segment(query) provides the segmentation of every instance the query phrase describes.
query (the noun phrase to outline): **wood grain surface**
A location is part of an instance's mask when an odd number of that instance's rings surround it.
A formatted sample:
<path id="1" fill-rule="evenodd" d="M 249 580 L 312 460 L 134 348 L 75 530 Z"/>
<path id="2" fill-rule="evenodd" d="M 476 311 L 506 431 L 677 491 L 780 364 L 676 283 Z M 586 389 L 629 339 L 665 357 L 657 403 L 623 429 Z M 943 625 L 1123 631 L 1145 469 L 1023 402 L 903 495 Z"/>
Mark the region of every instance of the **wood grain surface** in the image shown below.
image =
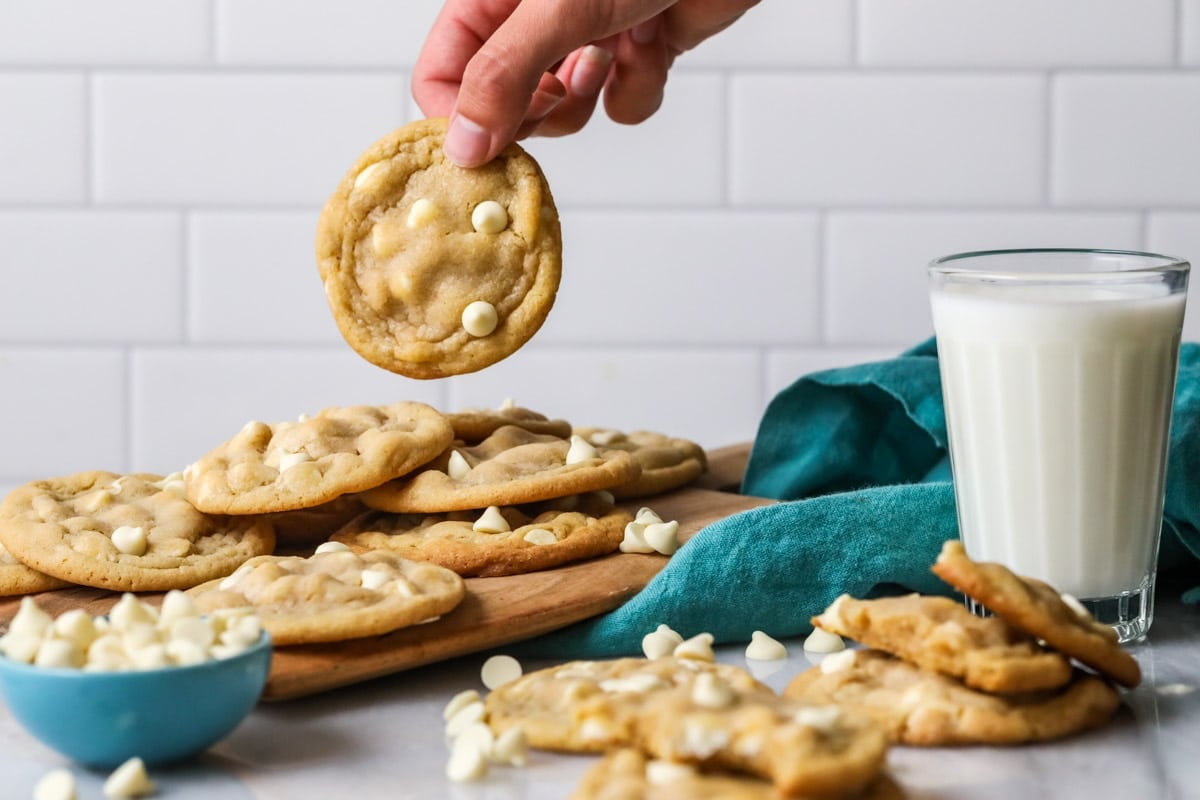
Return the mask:
<path id="1" fill-rule="evenodd" d="M 276 648 L 264 700 L 291 699 L 530 638 L 612 610 L 641 590 L 667 563 L 665 556 L 618 553 L 562 567 L 523 575 L 467 579 L 468 593 L 462 604 L 439 620 L 379 636 L 333 643 Z M 682 541 L 710 523 L 772 501 L 707 488 L 690 487 L 629 504 L 631 512 L 643 504 L 652 507 L 663 519 L 679 521 Z M 53 616 L 79 606 L 94 614 L 106 614 L 119 595 L 109 591 L 76 587 L 38 594 L 38 603 Z M 749 445 L 739 445 L 710 452 L 711 471 L 704 485 L 735 489 L 749 452 Z M 0 623 L 5 627 L 18 608 L 19 598 L 0 599 Z M 148 602 L 159 602 L 160 594 L 143 595 Z"/>

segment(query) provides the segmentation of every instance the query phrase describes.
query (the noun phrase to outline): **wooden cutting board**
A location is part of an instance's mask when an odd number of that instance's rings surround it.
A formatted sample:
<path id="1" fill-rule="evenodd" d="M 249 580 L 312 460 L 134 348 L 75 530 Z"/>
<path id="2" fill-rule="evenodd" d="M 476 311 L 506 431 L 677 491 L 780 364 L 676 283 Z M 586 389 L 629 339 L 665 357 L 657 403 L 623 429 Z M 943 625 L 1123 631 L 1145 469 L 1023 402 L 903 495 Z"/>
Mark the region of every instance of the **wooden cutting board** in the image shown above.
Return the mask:
<path id="1" fill-rule="evenodd" d="M 458 608 L 436 621 L 381 636 L 326 644 L 276 648 L 264 700 L 292 699 L 536 636 L 614 609 L 638 592 L 665 566 L 667 559 L 661 555 L 617 554 L 562 567 L 523 575 L 467 579 L 468 594 Z M 745 464 L 748 447 L 741 445 L 710 452 L 711 470 L 698 485 L 631 504 L 631 512 L 639 505 L 649 505 L 663 518 L 680 522 L 680 539 L 684 541 L 709 523 L 774 501 L 733 494 Z M 118 595 L 107 591 L 78 587 L 38 594 L 38 603 L 53 616 L 80 606 L 95 614 L 106 614 Z M 0 600 L 0 619 L 5 627 L 19 606 L 19 597 Z M 146 600 L 156 602 L 161 595 L 145 595 Z"/>

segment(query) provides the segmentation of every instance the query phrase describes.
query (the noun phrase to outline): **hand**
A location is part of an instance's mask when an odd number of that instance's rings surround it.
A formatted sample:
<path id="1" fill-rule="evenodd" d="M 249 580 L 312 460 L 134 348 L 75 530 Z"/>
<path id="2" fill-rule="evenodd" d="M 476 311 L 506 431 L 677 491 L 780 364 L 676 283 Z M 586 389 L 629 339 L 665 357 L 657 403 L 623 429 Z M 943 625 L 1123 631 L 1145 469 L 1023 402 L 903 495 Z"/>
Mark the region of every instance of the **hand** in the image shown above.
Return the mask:
<path id="1" fill-rule="evenodd" d="M 450 128 L 444 146 L 449 159 L 463 166 L 477 166 L 491 160 L 512 140 L 531 135 L 558 136 L 576 132 L 588 122 L 603 90 L 605 111 L 615 122 L 634 124 L 649 118 L 661 105 L 668 71 L 675 58 L 731 24 L 760 0 L 447 0 L 428 36 L 413 72 L 413 95 L 426 116 L 450 116 Z"/>

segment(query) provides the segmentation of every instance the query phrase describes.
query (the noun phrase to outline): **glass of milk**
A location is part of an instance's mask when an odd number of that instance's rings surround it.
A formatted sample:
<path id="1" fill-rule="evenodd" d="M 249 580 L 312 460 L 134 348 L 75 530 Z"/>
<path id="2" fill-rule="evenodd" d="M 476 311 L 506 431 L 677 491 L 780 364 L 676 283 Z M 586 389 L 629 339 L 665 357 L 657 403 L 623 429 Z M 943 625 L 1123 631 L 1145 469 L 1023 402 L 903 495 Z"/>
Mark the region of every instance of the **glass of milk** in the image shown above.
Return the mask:
<path id="1" fill-rule="evenodd" d="M 1046 249 L 968 252 L 937 259 L 929 267 L 932 317 L 937 341 L 960 535 L 971 558 L 1002 563 L 1021 575 L 1037 578 L 1078 599 L 1099 620 L 1113 626 L 1123 642 L 1144 638 L 1152 621 L 1155 571 L 1162 520 L 1168 440 L 1189 269 L 1187 261 L 1155 254 L 1123 251 Z"/>

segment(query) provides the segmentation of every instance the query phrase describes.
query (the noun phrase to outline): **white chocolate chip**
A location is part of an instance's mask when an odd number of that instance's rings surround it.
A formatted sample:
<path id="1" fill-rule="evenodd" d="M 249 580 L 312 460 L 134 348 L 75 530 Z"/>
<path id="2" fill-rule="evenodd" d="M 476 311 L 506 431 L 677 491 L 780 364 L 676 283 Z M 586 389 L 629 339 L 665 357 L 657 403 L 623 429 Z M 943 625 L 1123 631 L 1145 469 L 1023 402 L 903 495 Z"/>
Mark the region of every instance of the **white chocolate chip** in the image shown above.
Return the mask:
<path id="1" fill-rule="evenodd" d="M 592 444 L 600 446 L 608 446 L 616 442 L 625 440 L 625 435 L 619 431 L 613 430 L 598 430 L 591 433 L 589 437 Z"/>
<path id="2" fill-rule="evenodd" d="M 803 647 L 805 651 L 816 653 L 833 653 L 845 650 L 845 644 L 841 637 L 835 634 L 814 626 L 813 632 L 804 640 Z"/>
<path id="3" fill-rule="evenodd" d="M 612 492 L 605 490 L 598 490 L 593 492 L 594 496 L 602 502 L 610 505 L 615 503 L 615 497 Z"/>
<path id="4" fill-rule="evenodd" d="M 153 643 L 129 651 L 129 661 L 134 669 L 141 670 L 161 669 L 170 666 L 171 662 L 167 654 L 167 646 L 161 643 Z"/>
<path id="5" fill-rule="evenodd" d="M 262 626 L 260 618 L 256 615 L 251 614 L 240 618 L 234 621 L 221 632 L 219 638 L 220 644 L 227 656 L 244 650 L 258 642 L 262 635 Z"/>
<path id="6" fill-rule="evenodd" d="M 712 647 L 714 639 L 713 634 L 704 632 L 685 640 L 675 647 L 673 654 L 676 658 L 713 662 L 715 657 Z"/>
<path id="7" fill-rule="evenodd" d="M 507 764 L 523 768 L 528 762 L 529 745 L 527 736 L 523 727 L 517 725 L 506 730 L 497 737 L 492 747 L 491 756 L 494 763 Z"/>
<path id="8" fill-rule="evenodd" d="M 322 543 L 315 548 L 314 554 L 340 552 L 350 552 L 352 549 L 343 543 L 335 541 L 328 541 Z"/>
<path id="9" fill-rule="evenodd" d="M 488 689 L 494 690 L 521 677 L 523 670 L 517 659 L 507 655 L 495 655 L 488 658 L 484 663 L 481 669 L 481 680 Z"/>
<path id="10" fill-rule="evenodd" d="M 573 434 L 570 438 L 570 444 L 565 461 L 566 465 L 571 465 L 585 462 L 594 459 L 598 456 L 597 450 L 581 436 Z"/>
<path id="11" fill-rule="evenodd" d="M 691 699 L 694 704 L 704 707 L 718 709 L 727 707 L 734 702 L 734 694 L 732 688 L 728 683 L 712 673 L 701 673 L 696 678 L 692 687 Z"/>
<path id="12" fill-rule="evenodd" d="M 659 553 L 670 556 L 676 552 L 680 545 L 678 539 L 679 523 L 673 520 L 668 522 L 651 523 L 644 526 L 642 534 L 646 543 Z"/>
<path id="13" fill-rule="evenodd" d="M 313 460 L 306 451 L 291 452 L 285 451 L 280 452 L 278 466 L 278 471 L 281 473 L 300 464 L 311 462 Z"/>
<path id="14" fill-rule="evenodd" d="M 747 659 L 768 661 L 786 659 L 787 655 L 786 647 L 780 642 L 762 631 L 755 630 L 752 634 L 751 642 L 747 646 L 745 653 Z"/>
<path id="15" fill-rule="evenodd" d="M 517 406 L 513 398 L 509 397 L 503 400 L 498 407 L 498 411 L 502 412 L 514 410 Z"/>
<path id="16" fill-rule="evenodd" d="M 729 731 L 723 728 L 713 727 L 704 723 L 699 719 L 689 719 L 683 725 L 683 741 L 679 743 L 681 752 L 704 760 L 728 745 L 730 736 Z"/>
<path id="17" fill-rule="evenodd" d="M 165 645 L 166 653 L 169 659 L 174 663 L 180 666 L 188 666 L 202 663 L 208 660 L 209 656 L 207 649 L 200 646 L 196 643 L 182 638 L 178 639 L 172 638 Z"/>
<path id="18" fill-rule="evenodd" d="M 222 580 L 218 586 L 219 590 L 224 591 L 229 591 L 235 589 L 246 576 L 253 570 L 253 566 L 248 563 L 244 563 Z"/>
<path id="19" fill-rule="evenodd" d="M 425 198 L 419 198 L 411 205 L 406 221 L 407 228 L 414 229 L 419 228 L 429 224 L 437 217 L 437 207 L 433 202 Z"/>
<path id="20" fill-rule="evenodd" d="M 93 514 L 113 502 L 113 495 L 106 490 L 100 490 L 92 493 L 77 502 L 77 507 L 85 513 Z"/>
<path id="21" fill-rule="evenodd" d="M 0 653 L 12 661 L 29 664 L 33 662 L 42 643 L 42 637 L 26 633 L 14 633 L 10 632 L 0 638 Z"/>
<path id="22" fill-rule="evenodd" d="M 458 738 L 454 742 L 446 768 L 446 776 L 453 782 L 469 782 L 479 780 L 486 774 L 487 768 L 486 758 L 477 741 L 471 738 Z"/>
<path id="23" fill-rule="evenodd" d="M 485 722 L 474 722 L 464 728 L 455 738 L 455 744 L 458 740 L 467 739 L 479 748 L 485 759 L 491 760 L 493 748 L 495 743 L 495 737 L 490 727 Z"/>
<path id="24" fill-rule="evenodd" d="M 53 617 L 42 609 L 33 598 L 27 595 L 21 598 L 18 611 L 9 624 L 8 633 L 31 636 L 39 639 L 51 629 L 53 622 Z"/>
<path id="25" fill-rule="evenodd" d="M 486 200 L 478 204 L 473 210 L 471 218 L 473 228 L 479 233 L 494 234 L 501 232 L 508 226 L 508 215 L 506 210 L 499 202 L 492 200 Z"/>
<path id="26" fill-rule="evenodd" d="M 635 521 L 630 521 L 624 529 L 624 537 L 619 546 L 620 553 L 651 553 L 656 552 L 653 546 L 646 541 L 644 533 L 644 525 Z"/>
<path id="27" fill-rule="evenodd" d="M 62 639 L 48 638 L 43 640 L 38 648 L 33 664 L 38 667 L 65 668 L 77 669 L 84 665 L 85 659 L 83 651 L 72 642 Z"/>
<path id="28" fill-rule="evenodd" d="M 1083 621 L 1090 621 L 1093 619 L 1092 615 L 1084 605 L 1077 598 L 1072 595 L 1064 592 L 1061 596 L 1062 601 Z"/>
<path id="29" fill-rule="evenodd" d="M 52 770 L 44 775 L 35 786 L 33 794 L 33 800 L 77 800 L 77 786 L 75 778 L 70 771 L 61 768 Z"/>
<path id="30" fill-rule="evenodd" d="M 657 759 L 647 761 L 645 769 L 646 781 L 653 786 L 663 787 L 682 780 L 686 780 L 695 775 L 695 768 L 688 764 Z"/>
<path id="31" fill-rule="evenodd" d="M 123 637 L 115 633 L 101 636 L 94 640 L 87 651 L 87 661 L 84 668 L 88 671 L 115 671 L 129 668 L 130 664 L 129 656 L 125 648 Z"/>
<path id="32" fill-rule="evenodd" d="M 383 162 L 376 162 L 369 165 L 356 175 L 353 185 L 353 190 L 371 190 L 376 189 L 381 178 L 384 164 Z"/>
<path id="33" fill-rule="evenodd" d="M 182 472 L 174 472 L 162 478 L 160 481 L 149 484 L 161 491 L 168 491 L 180 497 L 186 497 L 186 486 Z"/>
<path id="34" fill-rule="evenodd" d="M 200 617 L 183 617 L 172 622 L 169 627 L 168 641 L 173 642 L 182 640 L 193 643 L 198 647 L 206 650 L 215 642 L 216 636 L 211 625 L 207 619 Z"/>
<path id="35" fill-rule="evenodd" d="M 391 576 L 387 571 L 380 569 L 369 568 L 362 570 L 360 578 L 361 584 L 363 588 L 371 590 L 379 590 L 383 587 L 391 580 Z"/>
<path id="36" fill-rule="evenodd" d="M 486 301 L 477 300 L 468 304 L 462 312 L 461 319 L 463 327 L 471 336 L 478 337 L 487 336 L 494 332 L 498 324 L 499 319 L 497 311 L 494 305 Z"/>
<path id="37" fill-rule="evenodd" d="M 511 531 L 511 527 L 508 522 L 503 516 L 497 506 L 489 506 L 473 525 L 472 529 L 476 532 L 488 534 L 492 534 Z"/>
<path id="38" fill-rule="evenodd" d="M 110 623 L 115 630 L 124 631 L 131 629 L 134 625 L 145 624 L 155 625 L 158 617 L 156 610 L 139 600 L 137 596 L 131 593 L 125 593 L 110 610 L 109 617 Z"/>
<path id="39" fill-rule="evenodd" d="M 133 757 L 115 769 L 106 780 L 103 786 L 104 795 L 109 798 L 133 798 L 146 796 L 154 793 L 156 789 L 155 785 L 148 775 L 144 763 L 141 758 Z"/>
<path id="40" fill-rule="evenodd" d="M 120 526 L 113 530 L 111 537 L 113 544 L 119 552 L 129 555 L 138 556 L 144 555 L 147 549 L 147 541 L 144 528 L 131 526 Z"/>
<path id="41" fill-rule="evenodd" d="M 52 629 L 55 636 L 72 643 L 83 652 L 89 647 L 97 635 L 93 617 L 82 609 L 76 608 L 63 613 L 54 621 Z"/>
<path id="42" fill-rule="evenodd" d="M 643 525 L 646 525 L 665 522 L 655 511 L 647 507 L 642 507 L 635 513 L 635 521 Z"/>
<path id="43" fill-rule="evenodd" d="M 833 704 L 823 706 L 807 706 L 799 709 L 794 716 L 794 720 L 799 724 L 826 732 L 832 731 L 842 718 L 842 714 L 839 708 Z"/>
<path id="44" fill-rule="evenodd" d="M 443 720 L 449 721 L 459 711 L 468 705 L 475 703 L 479 703 L 481 699 L 479 692 L 473 689 L 469 689 L 460 692 L 453 697 L 448 703 L 442 712 Z"/>
<path id="45" fill-rule="evenodd" d="M 823 674 L 833 674 L 849 670 L 853 667 L 856 657 L 856 651 L 847 649 L 842 651 L 828 654 L 821 660 L 820 669 Z"/>
<path id="46" fill-rule="evenodd" d="M 458 481 L 463 480 L 471 472 L 471 468 L 465 457 L 457 450 L 453 450 L 450 455 L 448 461 L 446 474 L 452 479 Z"/>
<path id="47" fill-rule="evenodd" d="M 527 542 L 536 545 L 551 545 L 556 544 L 558 540 L 554 533 L 548 530 L 540 528 L 535 528 L 526 532 L 522 538 Z"/>
<path id="48" fill-rule="evenodd" d="M 200 613 L 190 596 L 179 590 L 170 590 L 165 594 L 160 608 L 159 621 L 160 627 L 165 627 L 178 620 L 191 617 L 201 617 Z"/>
<path id="49" fill-rule="evenodd" d="M 652 660 L 671 655 L 676 647 L 683 642 L 683 637 L 678 633 L 665 624 L 659 624 L 654 632 L 645 635 L 642 640 L 642 650 L 646 657 Z"/>
<path id="50" fill-rule="evenodd" d="M 452 739 L 456 737 L 468 726 L 483 720 L 485 709 L 484 705 L 480 700 L 464 704 L 457 710 L 453 714 L 447 721 L 445 728 L 447 738 Z"/>
<path id="51" fill-rule="evenodd" d="M 403 247 L 408 234 L 405 228 L 397 224 L 390 224 L 384 220 L 373 226 L 371 232 L 371 244 L 372 250 L 376 257 L 382 259 L 388 259 L 400 251 Z M 389 287 L 395 294 L 398 287 L 392 282 Z"/>
<path id="52" fill-rule="evenodd" d="M 657 676 L 650 674 L 635 674 L 621 678 L 608 679 L 601 681 L 599 685 L 602 691 L 609 693 L 643 694 L 658 689 L 666 688 L 668 684 Z"/>
<path id="53" fill-rule="evenodd" d="M 614 736 L 614 732 L 610 724 L 602 720 L 593 717 L 589 717 L 582 722 L 578 729 L 578 734 L 581 740 L 586 741 L 608 741 L 612 740 Z"/>

